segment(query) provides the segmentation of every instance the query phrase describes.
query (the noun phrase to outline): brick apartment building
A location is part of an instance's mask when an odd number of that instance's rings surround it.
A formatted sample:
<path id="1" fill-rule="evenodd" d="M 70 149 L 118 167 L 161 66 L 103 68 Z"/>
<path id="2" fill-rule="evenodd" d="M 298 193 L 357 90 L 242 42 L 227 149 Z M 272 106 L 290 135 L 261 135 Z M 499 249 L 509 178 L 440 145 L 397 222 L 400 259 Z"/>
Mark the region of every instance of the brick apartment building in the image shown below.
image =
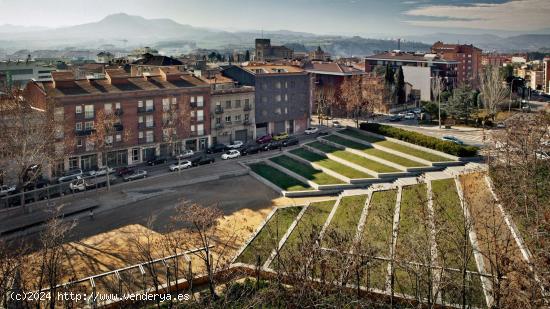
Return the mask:
<path id="1" fill-rule="evenodd" d="M 105 70 L 106 77 L 101 79 L 75 79 L 73 72 L 53 72 L 51 82 L 32 82 L 27 85 L 26 92 L 27 99 L 38 107 L 51 111 L 62 122 L 61 135 L 56 148 L 60 155 L 59 160 L 53 164 L 52 172 L 53 176 L 59 175 L 62 171 L 75 168 L 86 170 L 97 168 L 108 162 L 111 167 L 137 164 L 156 156 L 172 155 L 184 148 L 199 150 L 208 147 L 210 130 L 209 112 L 210 98 L 210 88 L 207 83 L 189 74 L 185 74 L 174 68 L 166 67 L 160 69 L 159 75 L 131 77 L 122 69 Z M 99 111 L 109 114 L 113 113 L 120 119 L 115 126 L 116 132 L 110 137 L 111 145 L 107 152 L 106 159 L 88 140 L 94 131 L 95 122 Z"/>
<path id="2" fill-rule="evenodd" d="M 543 91 L 550 94 L 550 57 L 545 57 L 543 60 Z"/>
<path id="3" fill-rule="evenodd" d="M 458 84 L 469 83 L 474 86 L 476 86 L 481 67 L 482 55 L 482 50 L 472 45 L 448 44 L 439 41 L 434 43 L 431 49 L 433 53 L 440 55 L 443 58 L 447 60 L 458 61 L 459 63 L 457 67 L 457 78 Z"/>
<path id="4" fill-rule="evenodd" d="M 303 132 L 309 125 L 312 93 L 311 80 L 308 73 L 300 67 L 287 65 L 264 64 L 259 63 L 246 66 L 232 66 L 223 70 L 222 74 L 236 81 L 241 85 L 255 86 L 255 111 L 256 135 L 261 136 L 268 134 L 277 134 L 282 132 L 295 133 Z"/>
<path id="5" fill-rule="evenodd" d="M 211 120 L 211 129 L 212 143 L 222 143 L 227 144 L 237 140 L 244 142 L 252 141 L 256 139 L 255 128 L 254 95 L 255 91 L 254 87 L 248 86 L 237 85 L 235 81 L 220 74 L 217 74 L 209 78 L 202 77 L 205 81 L 211 85 L 211 102 L 210 106 Z"/>

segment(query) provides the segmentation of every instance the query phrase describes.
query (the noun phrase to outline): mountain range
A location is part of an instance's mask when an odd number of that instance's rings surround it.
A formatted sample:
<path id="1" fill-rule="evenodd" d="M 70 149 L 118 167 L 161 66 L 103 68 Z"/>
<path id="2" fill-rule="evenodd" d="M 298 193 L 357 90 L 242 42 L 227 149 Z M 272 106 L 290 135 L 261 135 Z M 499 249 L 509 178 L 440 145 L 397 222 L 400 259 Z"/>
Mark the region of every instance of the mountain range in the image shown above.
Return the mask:
<path id="1" fill-rule="evenodd" d="M 120 13 L 107 16 L 100 21 L 72 26 L 57 28 L 23 27 L 11 25 L 0 25 L 0 47 L 5 53 L 23 49 L 35 50 L 40 49 L 87 48 L 99 48 L 107 44 L 127 48 L 142 46 L 160 46 L 167 49 L 177 49 L 181 42 L 190 42 L 189 46 L 195 46 L 201 48 L 232 49 L 241 49 L 252 48 L 254 39 L 262 35 L 260 31 L 240 31 L 232 32 L 214 29 L 196 27 L 178 23 L 170 19 L 151 19 Z M 302 46 L 308 50 L 321 46 L 333 55 L 348 56 L 364 56 L 379 51 L 397 49 L 396 40 L 370 39 L 361 37 L 333 36 L 281 30 L 264 32 L 264 37 L 270 37 L 274 44 L 292 44 Z M 481 34 L 477 35 L 467 34 L 438 33 L 438 34 L 405 37 L 401 49 L 415 51 L 428 50 L 430 45 L 436 41 L 471 43 L 485 50 L 508 51 L 528 50 L 533 51 L 550 47 L 550 35 L 540 34 L 526 34 L 510 37 L 502 37 L 491 34 Z"/>

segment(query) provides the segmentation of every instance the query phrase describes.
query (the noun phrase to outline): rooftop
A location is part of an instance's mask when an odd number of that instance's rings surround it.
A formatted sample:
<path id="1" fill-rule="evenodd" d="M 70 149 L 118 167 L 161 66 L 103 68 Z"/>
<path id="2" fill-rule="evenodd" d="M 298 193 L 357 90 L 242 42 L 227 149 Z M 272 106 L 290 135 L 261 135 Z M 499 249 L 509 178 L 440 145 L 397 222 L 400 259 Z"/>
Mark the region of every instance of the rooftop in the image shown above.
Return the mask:
<path id="1" fill-rule="evenodd" d="M 331 75 L 356 75 L 363 74 L 364 72 L 356 68 L 337 63 L 333 62 L 323 62 L 315 61 L 305 65 L 304 69 L 309 72 L 316 73 Z"/>
<path id="2" fill-rule="evenodd" d="M 296 66 L 286 65 L 259 64 L 253 64 L 241 67 L 245 70 L 253 74 L 275 74 L 296 73 L 302 73 L 305 71 L 301 68 Z"/>
<path id="3" fill-rule="evenodd" d="M 166 56 L 155 55 L 149 54 L 151 53 L 147 53 L 143 55 L 144 56 L 131 64 L 135 65 L 139 65 L 160 66 L 180 65 L 184 64 L 180 61 L 174 58 Z"/>
<path id="4" fill-rule="evenodd" d="M 424 54 L 403 52 L 397 51 L 392 52 L 387 52 L 365 57 L 366 60 L 387 60 L 392 61 L 415 62 L 426 62 L 439 63 L 458 64 L 459 62 L 444 59 L 437 55 L 433 54 Z"/>

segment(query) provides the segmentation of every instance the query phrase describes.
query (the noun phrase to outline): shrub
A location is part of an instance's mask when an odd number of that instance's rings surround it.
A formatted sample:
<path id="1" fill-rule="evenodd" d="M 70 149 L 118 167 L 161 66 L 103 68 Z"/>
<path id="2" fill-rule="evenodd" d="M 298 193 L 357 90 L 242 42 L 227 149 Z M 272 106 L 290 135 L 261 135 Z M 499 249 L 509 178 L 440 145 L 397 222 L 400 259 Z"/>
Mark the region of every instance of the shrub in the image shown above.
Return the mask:
<path id="1" fill-rule="evenodd" d="M 407 142 L 439 151 L 460 157 L 471 157 L 476 156 L 479 149 L 474 146 L 466 146 L 460 145 L 447 141 L 441 140 L 437 138 L 424 135 L 420 133 L 409 131 L 394 127 L 375 123 L 361 123 L 359 127 L 363 130 L 375 133 Z"/>

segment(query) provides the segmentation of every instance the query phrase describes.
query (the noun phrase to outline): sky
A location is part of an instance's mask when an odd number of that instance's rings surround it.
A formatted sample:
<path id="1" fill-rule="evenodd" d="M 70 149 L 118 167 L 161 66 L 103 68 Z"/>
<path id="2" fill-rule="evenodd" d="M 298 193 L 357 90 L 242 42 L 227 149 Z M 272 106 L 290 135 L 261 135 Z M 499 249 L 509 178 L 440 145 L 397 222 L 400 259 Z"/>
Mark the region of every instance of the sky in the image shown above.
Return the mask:
<path id="1" fill-rule="evenodd" d="M 321 34 L 363 35 L 368 34 L 388 35 L 395 34 L 431 33 L 447 31 L 459 33 L 504 32 L 510 31 L 535 32 L 544 29 L 550 34 L 550 0 L 205 0 L 0 0 L 0 24 L 8 24 L 28 26 L 60 27 L 98 21 L 107 15 L 121 12 L 151 18 L 170 18 L 177 22 L 194 26 L 236 31 L 241 30 L 288 30 Z"/>

